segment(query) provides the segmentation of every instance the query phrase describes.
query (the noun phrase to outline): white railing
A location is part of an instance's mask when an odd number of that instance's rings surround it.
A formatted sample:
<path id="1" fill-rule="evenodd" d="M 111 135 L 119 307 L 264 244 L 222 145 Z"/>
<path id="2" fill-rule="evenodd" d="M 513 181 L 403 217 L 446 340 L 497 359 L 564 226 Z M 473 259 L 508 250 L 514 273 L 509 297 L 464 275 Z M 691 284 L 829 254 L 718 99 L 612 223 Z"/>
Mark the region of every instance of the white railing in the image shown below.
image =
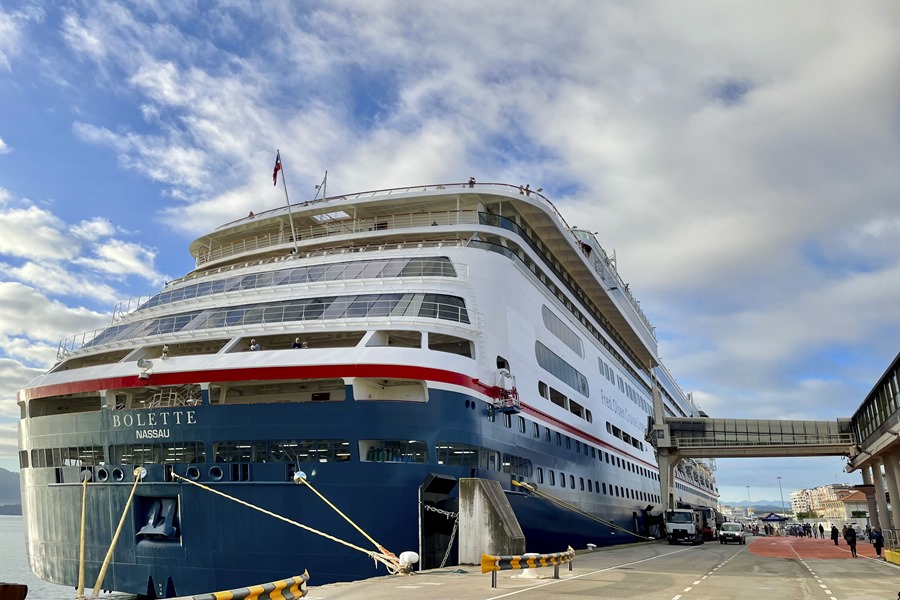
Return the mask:
<path id="1" fill-rule="evenodd" d="M 224 291 L 214 291 L 216 296 L 221 297 L 253 290 L 276 288 L 286 285 L 293 285 L 339 281 L 383 281 L 396 278 L 400 275 L 384 275 L 383 272 L 360 279 L 344 278 L 342 272 L 336 277 L 330 279 L 315 272 L 319 277 L 311 280 L 310 269 L 326 269 L 343 264 L 340 262 L 309 265 L 296 265 L 295 269 L 306 269 L 302 272 L 291 273 L 289 280 L 276 282 L 281 270 L 271 270 L 243 275 L 234 274 L 240 282 Z M 212 288 L 206 293 L 198 293 L 198 289 L 187 286 L 179 289 L 166 290 L 152 295 L 145 295 L 121 301 L 113 309 L 113 323 L 140 309 L 147 310 L 151 315 L 154 308 L 167 308 L 176 303 L 213 295 Z M 465 282 L 469 279 L 469 266 L 435 259 L 431 260 L 416 260 L 415 266 L 424 269 L 442 270 L 451 267 L 456 272 L 454 276 L 436 274 L 406 275 L 401 279 L 419 281 L 448 279 Z M 280 258 L 270 258 L 265 260 L 248 262 L 236 269 L 282 261 Z M 147 306 L 150 301 L 169 292 L 171 297 L 152 306 Z M 234 269 L 221 269 L 228 272 L 234 273 Z"/>
<path id="2" fill-rule="evenodd" d="M 296 326 L 339 319 L 348 327 L 358 324 L 364 327 L 396 323 L 409 324 L 427 322 L 480 331 L 482 316 L 479 312 L 455 305 L 435 302 L 403 302 L 396 300 L 336 300 L 328 303 L 267 307 L 261 306 L 242 309 L 224 308 L 215 310 L 201 316 L 196 315 L 186 324 L 179 323 L 176 330 L 176 318 L 156 318 L 136 323 L 95 330 L 74 335 L 60 342 L 57 353 L 57 360 L 62 360 L 84 349 L 111 348 L 132 346 L 143 340 L 152 340 L 165 336 L 167 340 L 189 338 L 207 338 L 219 335 L 244 335 L 257 334 L 271 328 L 287 329 L 291 325 Z M 405 313 L 414 310 L 414 315 Z M 104 340 L 99 338 L 108 333 Z M 118 327 L 114 333 L 108 332 Z"/>
<path id="3" fill-rule="evenodd" d="M 296 236 L 298 242 L 326 237 L 402 229 L 466 224 L 471 225 L 478 224 L 478 213 L 474 209 L 464 211 L 441 211 L 421 213 L 390 215 L 382 217 L 359 219 L 326 220 L 319 224 L 305 227 L 296 227 L 293 234 L 289 231 L 275 231 L 247 238 L 199 252 L 195 260 L 196 267 L 227 258 L 278 246 L 288 246 L 294 242 L 292 235 Z"/>

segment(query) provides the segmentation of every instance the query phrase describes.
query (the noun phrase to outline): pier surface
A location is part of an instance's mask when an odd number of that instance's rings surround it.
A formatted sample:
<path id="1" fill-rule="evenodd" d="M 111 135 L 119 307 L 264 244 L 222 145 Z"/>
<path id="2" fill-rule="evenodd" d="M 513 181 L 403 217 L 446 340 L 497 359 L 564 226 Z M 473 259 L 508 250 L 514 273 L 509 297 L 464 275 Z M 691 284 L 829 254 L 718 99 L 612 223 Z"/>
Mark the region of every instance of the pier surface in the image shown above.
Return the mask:
<path id="1" fill-rule="evenodd" d="M 559 568 L 559 579 L 553 579 L 553 567 L 531 570 L 538 578 L 523 577 L 521 569 L 498 572 L 496 589 L 491 587 L 491 575 L 480 573 L 480 566 L 464 566 L 418 572 L 407 576 L 385 576 L 349 583 L 310 586 L 307 600 L 497 600 L 504 598 L 523 600 L 633 599 L 638 600 L 759 600 L 770 598 L 781 600 L 896 600 L 900 591 L 900 566 L 876 558 L 874 548 L 864 541 L 858 545 L 858 558 L 853 558 L 845 542 L 836 547 L 830 539 L 783 537 L 749 537 L 746 545 L 732 545 L 710 542 L 697 546 L 671 546 L 662 541 L 602 549 L 576 554 L 571 572 L 566 564 Z M 310 582 L 314 584 L 316 574 L 312 573 Z"/>

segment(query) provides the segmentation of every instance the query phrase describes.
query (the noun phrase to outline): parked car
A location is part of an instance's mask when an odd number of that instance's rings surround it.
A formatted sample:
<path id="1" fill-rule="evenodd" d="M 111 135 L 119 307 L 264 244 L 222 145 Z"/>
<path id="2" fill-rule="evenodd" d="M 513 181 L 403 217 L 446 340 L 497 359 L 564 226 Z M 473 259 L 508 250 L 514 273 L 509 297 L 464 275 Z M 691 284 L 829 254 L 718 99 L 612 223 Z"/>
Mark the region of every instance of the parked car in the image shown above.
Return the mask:
<path id="1" fill-rule="evenodd" d="M 746 544 L 746 533 L 742 524 L 734 522 L 727 522 L 722 524 L 719 535 L 720 543 L 724 544 L 728 542 L 736 542 L 740 544 Z"/>

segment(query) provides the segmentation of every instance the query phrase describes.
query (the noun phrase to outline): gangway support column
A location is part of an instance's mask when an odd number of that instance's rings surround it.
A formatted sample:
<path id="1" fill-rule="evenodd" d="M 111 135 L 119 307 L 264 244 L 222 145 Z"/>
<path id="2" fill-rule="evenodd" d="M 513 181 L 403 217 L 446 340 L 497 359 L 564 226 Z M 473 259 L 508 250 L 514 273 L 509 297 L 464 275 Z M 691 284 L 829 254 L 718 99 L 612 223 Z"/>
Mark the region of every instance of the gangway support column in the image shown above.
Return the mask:
<path id="1" fill-rule="evenodd" d="M 891 523 L 887 506 L 884 483 L 884 477 L 882 471 L 882 461 L 878 458 L 873 458 L 871 462 L 873 482 L 876 492 L 876 503 L 881 528 Z"/>
<path id="2" fill-rule="evenodd" d="M 885 470 L 888 486 L 888 493 L 891 498 L 900 498 L 900 463 L 898 463 L 898 452 L 894 451 L 885 455 L 884 459 Z M 900 529 L 900 505 L 893 503 L 891 516 L 892 526 L 895 529 Z"/>
<path id="3" fill-rule="evenodd" d="M 667 448 L 660 448 L 658 452 L 659 469 L 660 477 L 660 496 L 662 500 L 663 510 L 675 509 L 674 500 L 673 488 L 674 478 L 674 467 L 680 460 L 678 453 L 674 452 Z"/>
<path id="4" fill-rule="evenodd" d="M 672 443 L 670 427 L 665 421 L 664 406 L 658 384 L 654 381 L 652 393 L 654 414 L 650 433 L 652 445 L 656 448 L 659 467 L 660 481 L 660 496 L 664 510 L 674 509 L 674 495 L 672 491 L 674 483 L 674 468 L 681 458 L 677 448 Z"/>
<path id="5" fill-rule="evenodd" d="M 867 506 L 870 518 L 870 523 L 872 527 L 881 528 L 877 506 L 875 492 L 870 489 L 866 493 Z M 872 487 L 873 483 L 870 464 L 864 464 L 861 469 L 864 484 Z"/>

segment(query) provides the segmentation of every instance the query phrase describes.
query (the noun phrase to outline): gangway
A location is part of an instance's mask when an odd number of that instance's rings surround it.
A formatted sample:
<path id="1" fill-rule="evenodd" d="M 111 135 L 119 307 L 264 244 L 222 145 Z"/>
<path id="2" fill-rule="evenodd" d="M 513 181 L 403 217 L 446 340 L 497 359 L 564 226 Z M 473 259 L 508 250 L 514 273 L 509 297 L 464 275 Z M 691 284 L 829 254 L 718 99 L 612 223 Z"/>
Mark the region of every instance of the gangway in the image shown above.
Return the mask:
<path id="1" fill-rule="evenodd" d="M 717 458 L 815 456 L 853 456 L 856 452 L 856 436 L 850 419 L 838 419 L 834 421 L 734 419 L 721 419 L 701 417 L 665 417 L 659 388 L 653 388 L 654 415 L 648 419 L 647 441 L 657 450 L 660 478 L 660 497 L 664 499 L 664 509 L 674 509 L 674 468 L 683 458 Z"/>

